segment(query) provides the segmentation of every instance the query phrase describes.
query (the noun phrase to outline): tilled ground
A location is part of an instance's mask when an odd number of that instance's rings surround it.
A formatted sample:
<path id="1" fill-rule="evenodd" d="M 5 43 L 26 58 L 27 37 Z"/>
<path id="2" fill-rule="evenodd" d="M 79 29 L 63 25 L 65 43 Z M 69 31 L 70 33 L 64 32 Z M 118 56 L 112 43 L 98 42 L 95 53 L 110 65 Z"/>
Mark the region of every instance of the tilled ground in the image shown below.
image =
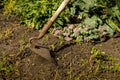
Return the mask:
<path id="1" fill-rule="evenodd" d="M 39 45 L 46 47 L 48 47 L 51 54 L 54 54 L 54 59 L 58 64 L 59 65 L 55 65 L 55 64 L 48 61 L 32 51 L 27 47 L 26 46 L 30 37 L 38 35 L 38 31 L 28 28 L 20 24 L 17 19 L 16 16 L 8 15 L 3 15 L 1 12 L 0 15 L 0 64 L 0 75 L 1 79 L 0 80 L 120 80 L 120 59 L 119 61 L 120 55 L 120 46 L 119 48 L 120 42 L 120 38 L 112 38 L 105 42 L 102 42 L 97 44 L 87 43 L 81 44 L 77 44 L 69 42 L 64 42 L 56 37 L 50 34 L 46 34 L 41 40 L 37 40 L 33 42 L 34 44 Z"/>

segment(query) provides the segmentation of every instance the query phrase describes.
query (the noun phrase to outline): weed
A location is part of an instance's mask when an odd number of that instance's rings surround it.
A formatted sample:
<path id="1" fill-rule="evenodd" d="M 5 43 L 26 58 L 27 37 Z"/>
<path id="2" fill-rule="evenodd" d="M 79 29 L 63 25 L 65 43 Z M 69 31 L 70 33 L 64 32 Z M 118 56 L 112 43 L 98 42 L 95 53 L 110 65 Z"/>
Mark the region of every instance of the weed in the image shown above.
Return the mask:
<path id="1" fill-rule="evenodd" d="M 2 56 L 0 58 L 0 75 L 2 78 L 8 80 L 6 79 L 10 79 L 13 78 L 12 74 L 16 72 L 15 71 L 18 69 L 15 67 L 15 64 L 9 60 L 9 58 L 4 54 L 6 53 L 2 54 Z"/>
<path id="2" fill-rule="evenodd" d="M 67 54 L 62 56 L 60 60 L 63 60 L 67 58 L 65 57 L 69 57 L 71 60 L 69 64 L 68 63 L 69 67 L 69 68 L 67 72 L 68 76 L 66 80 L 94 80 L 92 79 L 99 80 L 111 80 L 111 74 L 113 74 L 112 78 L 113 77 L 117 77 L 115 76 L 119 75 L 120 71 L 120 64 L 116 63 L 116 59 L 117 60 L 114 56 L 110 55 L 105 52 L 104 52 L 99 49 L 98 50 L 95 46 L 93 47 L 92 47 L 91 51 L 91 55 L 90 55 L 88 60 L 86 59 L 81 59 L 77 61 L 73 61 L 71 56 L 68 56 L 72 53 L 71 52 Z M 78 68 L 78 72 L 73 72 L 76 70 L 74 66 L 74 65 L 79 67 L 76 68 Z M 57 79 L 56 75 L 55 77 L 55 79 Z M 109 75 L 110 72 L 110 77 Z M 55 74 L 57 75 L 59 74 Z"/>
<path id="3" fill-rule="evenodd" d="M 24 50 L 26 45 L 26 42 L 24 38 L 22 37 L 19 41 L 20 47 L 19 48 L 20 52 Z"/>
<path id="4" fill-rule="evenodd" d="M 54 80 L 57 80 L 58 74 L 58 70 L 57 68 L 56 73 L 54 77 Z"/>
<path id="5" fill-rule="evenodd" d="M 8 28 L 5 32 L 4 30 L 4 37 L 8 37 L 12 32 L 11 29 Z"/>
<path id="6" fill-rule="evenodd" d="M 50 47 L 54 52 L 55 46 L 53 43 L 51 46 L 50 44 Z"/>
<path id="7" fill-rule="evenodd" d="M 97 64 L 94 74 L 96 74 L 100 71 L 98 70 L 103 70 L 103 72 L 107 72 L 112 71 L 114 72 L 114 75 L 115 77 L 115 73 L 118 72 L 119 74 L 120 70 L 120 64 L 117 64 L 116 61 L 117 59 L 114 57 L 109 55 L 108 57 L 107 53 L 103 52 L 99 50 L 94 47 L 93 47 L 91 52 L 92 54 L 91 58 L 93 58 L 89 60 L 95 59 L 94 60 Z"/>

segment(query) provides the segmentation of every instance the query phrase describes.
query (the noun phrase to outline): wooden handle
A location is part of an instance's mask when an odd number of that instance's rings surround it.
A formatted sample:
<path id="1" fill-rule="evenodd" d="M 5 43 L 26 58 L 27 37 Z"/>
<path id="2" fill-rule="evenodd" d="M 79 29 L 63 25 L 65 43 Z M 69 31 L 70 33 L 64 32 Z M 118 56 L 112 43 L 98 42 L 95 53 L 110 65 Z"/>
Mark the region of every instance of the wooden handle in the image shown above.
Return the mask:
<path id="1" fill-rule="evenodd" d="M 35 39 L 39 39 L 43 37 L 52 24 L 56 19 L 59 15 L 64 9 L 70 1 L 71 0 L 64 0 L 60 6 L 54 14 L 43 27 L 38 36 L 39 37 L 31 37 L 29 40 L 30 44 L 32 40 Z"/>

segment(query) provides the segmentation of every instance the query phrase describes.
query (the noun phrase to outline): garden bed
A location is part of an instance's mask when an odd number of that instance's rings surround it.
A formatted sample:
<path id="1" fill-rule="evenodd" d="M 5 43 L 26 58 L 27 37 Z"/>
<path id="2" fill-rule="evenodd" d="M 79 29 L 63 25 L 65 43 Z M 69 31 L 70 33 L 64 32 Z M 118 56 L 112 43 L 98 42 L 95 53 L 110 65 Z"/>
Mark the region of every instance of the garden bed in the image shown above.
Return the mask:
<path id="1" fill-rule="evenodd" d="M 28 28 L 20 24 L 17 20 L 16 16 L 11 15 L 5 16 L 4 16 L 1 11 L 0 16 L 0 66 L 0 80 L 106 80 L 120 80 L 120 46 L 119 48 L 120 42 L 120 38 L 111 38 L 105 42 L 101 42 L 96 44 L 92 43 L 84 43 L 80 44 L 65 42 L 64 41 L 62 45 L 56 46 L 55 45 L 55 50 L 51 49 L 50 50 L 53 55 L 54 53 L 54 58 L 58 64 L 58 65 L 53 64 L 55 63 L 51 63 L 40 56 L 31 51 L 28 47 L 27 49 L 26 46 L 30 37 L 38 35 L 38 31 L 34 30 L 35 29 Z M 61 40 L 51 34 L 47 34 L 41 40 L 37 40 L 42 44 L 39 45 L 50 46 L 61 43 Z"/>

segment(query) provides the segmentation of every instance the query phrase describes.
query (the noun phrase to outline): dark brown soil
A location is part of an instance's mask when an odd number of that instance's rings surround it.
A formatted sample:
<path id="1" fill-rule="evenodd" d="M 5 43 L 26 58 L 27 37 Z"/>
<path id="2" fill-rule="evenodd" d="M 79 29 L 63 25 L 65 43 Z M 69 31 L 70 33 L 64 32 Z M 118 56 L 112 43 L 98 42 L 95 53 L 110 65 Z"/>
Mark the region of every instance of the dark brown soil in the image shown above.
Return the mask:
<path id="1" fill-rule="evenodd" d="M 28 28 L 20 24 L 18 20 L 17 16 L 9 15 L 3 15 L 1 11 L 0 16 L 0 66 L 0 80 L 120 80 L 120 46 L 119 48 L 120 42 L 120 38 L 112 38 L 105 42 L 103 42 L 96 44 L 91 43 L 77 44 L 69 42 L 64 42 L 51 34 L 47 34 L 40 40 L 33 41 L 33 44 L 38 45 L 40 45 L 44 47 L 47 47 L 53 56 L 53 58 L 57 63 L 59 65 L 54 64 L 43 58 L 29 49 L 27 46 L 29 38 L 33 36 L 37 36 L 38 35 L 38 31 L 33 29 Z M 101 53 L 101 54 L 96 55 L 91 53 L 93 50 L 97 50 L 96 53 L 102 52 Z M 1 62 L 2 63 L 4 64 L 2 66 Z M 12 70 L 10 66 L 12 66 Z"/>

